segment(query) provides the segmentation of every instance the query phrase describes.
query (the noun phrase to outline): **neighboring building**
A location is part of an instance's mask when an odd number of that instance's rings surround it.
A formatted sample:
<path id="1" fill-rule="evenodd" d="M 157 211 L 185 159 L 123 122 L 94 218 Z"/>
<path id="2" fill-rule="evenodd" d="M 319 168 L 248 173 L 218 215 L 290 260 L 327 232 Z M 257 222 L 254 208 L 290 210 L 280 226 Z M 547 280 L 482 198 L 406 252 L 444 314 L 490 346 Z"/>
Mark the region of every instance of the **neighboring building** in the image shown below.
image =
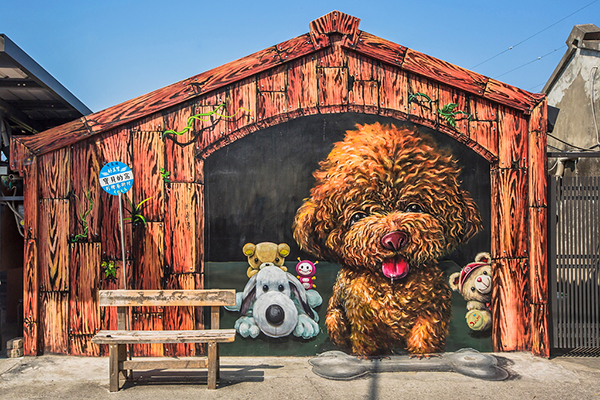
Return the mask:
<path id="1" fill-rule="evenodd" d="M 552 134 L 548 136 L 549 152 L 564 151 L 580 151 L 585 148 L 594 151 L 600 151 L 600 83 L 600 28 L 593 24 L 584 24 L 574 26 L 566 42 L 568 49 L 542 91 L 548 95 L 548 105 L 560 109 Z M 564 157 L 564 159 L 550 158 L 549 163 L 550 173 L 555 174 L 557 170 L 561 172 L 563 164 L 566 168 L 566 174 L 575 173 L 581 176 L 600 175 L 600 165 L 597 158 Z M 573 145 L 569 146 L 563 142 Z"/>
<path id="2" fill-rule="evenodd" d="M 21 310 L 23 271 L 23 229 L 21 225 L 23 210 L 23 195 L 22 178 L 9 170 L 10 138 L 14 135 L 33 135 L 91 113 L 89 109 L 62 85 L 4 34 L 0 34 L 0 219 L 0 327 L 10 325 L 20 328 Z M 2 343 L 11 337 L 3 337 Z"/>

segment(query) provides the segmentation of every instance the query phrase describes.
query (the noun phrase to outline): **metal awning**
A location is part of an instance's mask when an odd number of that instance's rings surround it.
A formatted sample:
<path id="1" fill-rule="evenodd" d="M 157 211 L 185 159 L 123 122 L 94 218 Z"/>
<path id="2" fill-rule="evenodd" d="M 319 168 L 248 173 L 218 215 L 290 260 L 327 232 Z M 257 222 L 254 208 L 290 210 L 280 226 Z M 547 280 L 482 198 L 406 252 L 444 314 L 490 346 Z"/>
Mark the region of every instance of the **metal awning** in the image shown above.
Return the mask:
<path id="1" fill-rule="evenodd" d="M 43 68 L 5 35 L 0 33 L 0 116 L 10 127 L 13 134 L 34 134 L 65 123 L 92 112 L 88 108 Z"/>

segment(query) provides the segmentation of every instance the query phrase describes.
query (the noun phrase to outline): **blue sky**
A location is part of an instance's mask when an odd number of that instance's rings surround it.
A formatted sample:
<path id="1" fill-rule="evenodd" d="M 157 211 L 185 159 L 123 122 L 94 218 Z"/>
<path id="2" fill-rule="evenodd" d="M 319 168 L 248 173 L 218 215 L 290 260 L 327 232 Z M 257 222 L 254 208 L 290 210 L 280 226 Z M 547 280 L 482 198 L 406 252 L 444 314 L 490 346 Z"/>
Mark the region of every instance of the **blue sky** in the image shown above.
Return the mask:
<path id="1" fill-rule="evenodd" d="M 540 91 L 566 50 L 565 41 L 574 25 L 588 23 L 600 24 L 600 0 L 546 1 L 470 1 L 382 1 L 378 2 L 330 1 L 189 1 L 185 0 L 149 1 L 49 1 L 7 0 L 0 8 L 0 30 L 32 57 L 93 111 L 98 111 L 232 61 L 309 31 L 309 22 L 336 9 L 361 19 L 359 29 L 391 41 L 529 91 Z M 479 64 L 502 51 L 506 51 L 490 61 Z"/>

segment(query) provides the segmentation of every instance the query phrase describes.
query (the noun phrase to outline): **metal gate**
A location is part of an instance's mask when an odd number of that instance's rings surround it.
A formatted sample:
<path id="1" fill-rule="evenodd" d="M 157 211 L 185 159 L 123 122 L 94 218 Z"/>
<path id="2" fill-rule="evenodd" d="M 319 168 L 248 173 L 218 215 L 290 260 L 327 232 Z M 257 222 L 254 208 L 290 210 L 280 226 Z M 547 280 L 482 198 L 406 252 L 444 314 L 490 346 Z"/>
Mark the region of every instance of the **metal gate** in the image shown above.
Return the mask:
<path id="1" fill-rule="evenodd" d="M 553 347 L 559 349 L 586 348 L 595 348 L 600 347 L 600 177 L 550 177 L 549 232 L 550 291 L 552 313 L 552 335 Z"/>

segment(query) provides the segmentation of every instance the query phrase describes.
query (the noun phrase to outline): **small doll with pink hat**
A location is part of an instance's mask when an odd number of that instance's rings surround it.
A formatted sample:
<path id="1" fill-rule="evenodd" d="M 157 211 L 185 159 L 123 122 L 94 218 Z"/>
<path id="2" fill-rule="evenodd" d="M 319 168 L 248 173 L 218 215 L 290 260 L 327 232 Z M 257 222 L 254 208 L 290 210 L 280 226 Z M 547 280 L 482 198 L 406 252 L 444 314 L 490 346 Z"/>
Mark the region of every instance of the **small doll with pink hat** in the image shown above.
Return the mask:
<path id="1" fill-rule="evenodd" d="M 460 293 L 467 302 L 467 311 L 466 318 L 469 328 L 476 331 L 481 331 L 489 329 L 492 323 L 490 302 L 492 294 L 492 274 L 491 257 L 489 253 L 481 252 L 475 258 L 475 262 L 471 263 L 466 266 L 459 272 L 453 273 L 449 278 L 449 284 L 451 289 Z"/>

